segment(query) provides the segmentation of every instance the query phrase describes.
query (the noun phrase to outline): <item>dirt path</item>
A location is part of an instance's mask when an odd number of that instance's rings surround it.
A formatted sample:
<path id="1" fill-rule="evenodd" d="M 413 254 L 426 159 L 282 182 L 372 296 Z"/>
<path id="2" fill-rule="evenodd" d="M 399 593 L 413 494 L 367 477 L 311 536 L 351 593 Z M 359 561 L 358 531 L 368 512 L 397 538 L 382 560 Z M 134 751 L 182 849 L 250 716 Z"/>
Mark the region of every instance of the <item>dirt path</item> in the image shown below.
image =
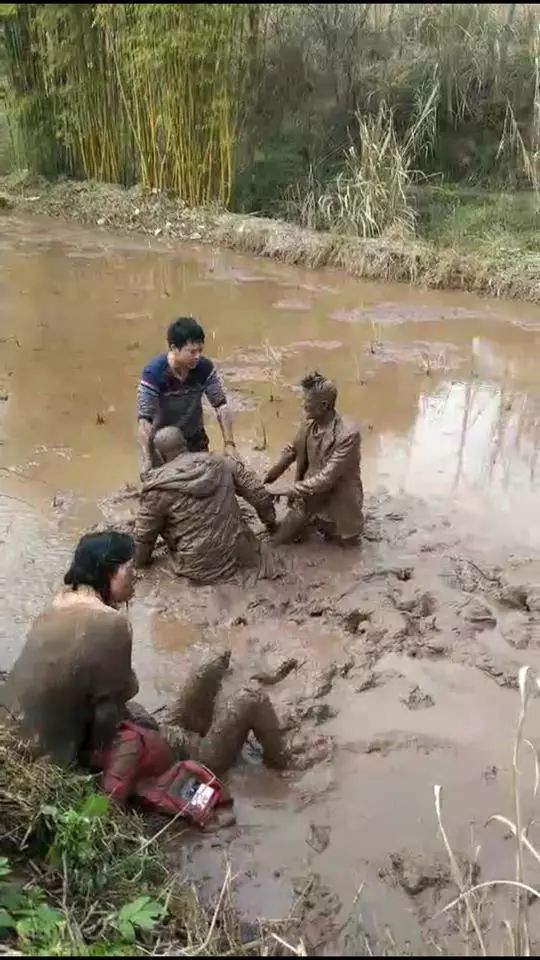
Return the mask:
<path id="1" fill-rule="evenodd" d="M 400 287 L 361 284 L 330 272 L 308 273 L 189 247 L 178 249 L 38 219 L 15 218 L 0 224 L 0 279 L 5 307 L 0 332 L 0 489 L 1 668 L 9 666 L 23 639 L 27 624 L 58 583 L 78 532 L 106 517 L 126 518 L 134 501 L 112 502 L 110 494 L 136 475 L 133 415 L 135 384 L 141 365 L 160 348 L 163 328 L 174 313 L 191 311 L 200 317 L 233 399 L 242 454 L 261 470 L 291 432 L 299 414 L 295 384 L 306 369 L 317 366 L 339 381 L 341 410 L 362 422 L 368 517 L 365 543 L 351 554 L 313 542 L 287 551 L 292 573 L 285 583 L 260 584 L 250 591 L 235 583 L 194 590 L 172 580 L 162 560 L 140 583 L 132 612 L 143 701 L 155 708 L 172 698 L 189 661 L 206 645 L 231 645 L 234 675 L 259 676 L 295 732 L 305 768 L 281 776 L 264 770 L 250 752 L 231 779 L 238 802 L 238 826 L 216 838 L 185 837 L 171 848 L 173 858 L 183 854 L 204 896 L 220 885 L 226 856 L 237 874 L 238 900 L 248 927 L 259 916 L 282 916 L 307 883 L 305 937 L 314 949 L 358 951 L 365 930 L 374 944 L 388 948 L 387 925 L 400 947 L 429 951 L 429 936 L 451 935 L 461 951 L 461 935 L 448 915 L 431 920 L 454 892 L 437 829 L 432 785 L 443 785 L 447 828 L 465 863 L 480 842 L 482 878 L 513 876 L 513 847 L 498 825 L 483 826 L 490 814 L 511 812 L 511 751 L 518 706 L 516 676 L 521 663 L 540 668 L 540 536 L 536 472 L 540 399 L 537 377 L 540 319 L 537 309 L 485 303 L 468 296 L 422 294 Z M 538 743 L 538 702 L 532 703 L 529 736 Z"/>

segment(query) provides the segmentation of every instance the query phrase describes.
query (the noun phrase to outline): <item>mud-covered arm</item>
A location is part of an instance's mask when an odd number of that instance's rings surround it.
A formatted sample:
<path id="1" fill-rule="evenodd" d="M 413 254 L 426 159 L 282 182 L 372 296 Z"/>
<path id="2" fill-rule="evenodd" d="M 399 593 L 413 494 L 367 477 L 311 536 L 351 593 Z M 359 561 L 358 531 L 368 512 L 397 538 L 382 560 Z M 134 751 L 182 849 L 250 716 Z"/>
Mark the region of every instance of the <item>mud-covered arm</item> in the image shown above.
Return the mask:
<path id="1" fill-rule="evenodd" d="M 356 432 L 349 435 L 338 443 L 324 467 L 317 473 L 304 480 L 296 482 L 293 488 L 293 492 L 301 496 L 309 496 L 325 494 L 329 493 L 343 476 L 349 472 L 357 469 L 359 459 L 360 441 L 360 434 Z"/>
<path id="2" fill-rule="evenodd" d="M 134 533 L 135 549 L 135 566 L 140 567 L 150 565 L 153 550 L 156 540 L 164 525 L 165 513 L 162 503 L 162 496 L 157 492 L 151 492 L 142 495 L 136 517 Z"/>
<path id="3" fill-rule="evenodd" d="M 250 504 L 256 511 L 262 522 L 269 528 L 273 528 L 276 520 L 273 498 L 264 487 L 259 478 L 239 461 L 231 461 L 231 465 L 236 493 Z"/>
<path id="4" fill-rule="evenodd" d="M 221 379 L 215 367 L 213 365 L 212 369 L 204 386 L 204 392 L 209 402 L 215 410 L 222 434 L 224 443 L 225 450 L 235 447 L 233 428 L 233 420 L 232 415 Z"/>
<path id="5" fill-rule="evenodd" d="M 285 446 L 278 461 L 269 469 L 264 479 L 265 483 L 270 484 L 274 483 L 296 460 L 296 438 Z"/>
<path id="6" fill-rule="evenodd" d="M 159 388 L 153 367 L 151 363 L 144 368 L 137 389 L 137 437 L 142 456 L 143 471 L 149 469 L 152 463 L 150 443 L 152 425 L 157 419 L 160 405 L 159 394 Z"/>
<path id="7" fill-rule="evenodd" d="M 132 635 L 131 628 L 124 616 L 110 617 L 110 622 L 95 639 L 89 668 L 90 690 L 93 712 L 92 727 L 90 737 L 92 748 L 99 748 L 111 742 L 118 724 L 125 714 L 125 704 L 136 695 L 139 689 L 138 681 L 132 666 Z"/>

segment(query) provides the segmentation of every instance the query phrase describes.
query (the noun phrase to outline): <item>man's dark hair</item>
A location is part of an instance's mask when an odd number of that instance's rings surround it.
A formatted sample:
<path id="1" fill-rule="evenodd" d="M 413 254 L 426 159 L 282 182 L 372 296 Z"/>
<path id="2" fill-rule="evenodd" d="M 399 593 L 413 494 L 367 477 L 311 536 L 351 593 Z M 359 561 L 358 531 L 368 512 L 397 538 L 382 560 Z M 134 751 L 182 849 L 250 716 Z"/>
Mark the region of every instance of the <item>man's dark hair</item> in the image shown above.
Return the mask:
<path id="1" fill-rule="evenodd" d="M 337 399 L 337 387 L 333 380 L 328 379 L 318 371 L 313 371 L 305 376 L 301 382 L 302 389 L 309 392 L 314 391 L 322 395 L 331 407 L 334 407 Z"/>
<path id="2" fill-rule="evenodd" d="M 170 324 L 167 331 L 167 342 L 170 347 L 175 347 L 180 350 L 188 343 L 204 343 L 205 339 L 205 334 L 203 329 L 197 321 L 191 317 L 179 317 Z"/>
<path id="3" fill-rule="evenodd" d="M 302 379 L 300 386 L 305 390 L 311 390 L 323 386 L 326 382 L 326 378 L 319 372 L 316 370 L 309 373 Z"/>
<path id="4" fill-rule="evenodd" d="M 75 591 L 81 586 L 87 586 L 93 588 L 106 604 L 110 604 L 110 580 L 119 567 L 133 558 L 134 554 L 134 544 L 132 538 L 127 534 L 112 530 L 107 532 L 92 533 L 84 535 L 78 543 L 71 565 L 64 578 L 64 583 L 69 586 Z"/>

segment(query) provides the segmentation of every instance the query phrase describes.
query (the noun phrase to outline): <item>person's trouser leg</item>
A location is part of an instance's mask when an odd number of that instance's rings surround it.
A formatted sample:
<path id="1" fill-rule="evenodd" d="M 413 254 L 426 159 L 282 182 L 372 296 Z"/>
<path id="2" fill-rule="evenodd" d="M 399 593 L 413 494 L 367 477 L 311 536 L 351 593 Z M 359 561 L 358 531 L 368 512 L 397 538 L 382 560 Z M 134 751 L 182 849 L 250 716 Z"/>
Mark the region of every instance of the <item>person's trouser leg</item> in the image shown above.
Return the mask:
<path id="1" fill-rule="evenodd" d="M 194 759 L 203 763 L 216 773 L 223 773 L 234 765 L 250 732 L 254 734 L 262 747 L 264 763 L 281 768 L 285 763 L 284 743 L 278 720 L 271 702 L 265 693 L 256 687 L 245 687 L 228 695 L 220 692 L 222 681 L 230 661 L 230 650 L 221 653 L 207 655 L 202 663 L 192 670 L 181 693 L 169 711 L 165 723 L 159 727 L 177 759 Z"/>
<path id="2" fill-rule="evenodd" d="M 167 712 L 167 723 L 177 726 L 204 736 L 209 729 L 213 719 L 214 704 L 230 661 L 230 650 L 217 652 L 208 652 L 200 664 L 191 669 L 186 679 L 182 690 L 171 707 Z"/>
<path id="3" fill-rule="evenodd" d="M 271 702 L 264 692 L 254 687 L 246 687 L 227 696 L 221 694 L 216 703 L 213 721 L 208 733 L 200 742 L 197 760 L 209 767 L 213 772 L 222 773 L 234 765 L 250 732 L 254 734 L 262 748 L 264 763 L 270 766 L 283 767 L 286 761 L 284 743 L 278 720 Z"/>

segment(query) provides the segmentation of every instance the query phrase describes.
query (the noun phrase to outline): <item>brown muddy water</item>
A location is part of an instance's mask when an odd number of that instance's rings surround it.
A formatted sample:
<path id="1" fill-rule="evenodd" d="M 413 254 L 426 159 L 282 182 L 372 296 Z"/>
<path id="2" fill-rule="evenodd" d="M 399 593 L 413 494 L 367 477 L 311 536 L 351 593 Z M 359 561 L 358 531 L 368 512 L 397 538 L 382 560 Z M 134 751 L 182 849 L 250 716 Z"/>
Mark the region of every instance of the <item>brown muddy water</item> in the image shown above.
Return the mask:
<path id="1" fill-rule="evenodd" d="M 142 701 L 154 708 L 172 699 L 189 659 L 204 646 L 227 642 L 233 648 L 233 674 L 241 678 L 294 657 L 297 667 L 269 690 L 279 708 L 293 716 L 316 758 L 303 770 L 280 775 L 264 770 L 249 755 L 231 777 L 237 801 L 238 827 L 210 837 L 187 835 L 172 851 L 180 868 L 183 856 L 204 897 L 218 890 L 227 858 L 235 874 L 238 904 L 245 919 L 285 917 L 309 882 L 302 904 L 305 940 L 317 953 L 364 952 L 366 932 L 374 949 L 418 950 L 425 953 L 465 949 L 456 914 L 435 915 L 454 895 L 435 817 L 432 786 L 443 785 L 445 822 L 457 854 L 470 861 L 480 844 L 480 880 L 513 876 L 513 847 L 500 824 L 484 825 L 491 813 L 511 813 L 511 750 L 519 699 L 514 685 L 520 664 L 540 667 L 540 533 L 538 488 L 540 311 L 536 308 L 352 280 L 334 271 L 309 272 L 189 245 L 177 247 L 46 220 L 5 215 L 0 221 L 0 523 L 1 557 L 0 668 L 10 668 L 33 616 L 56 589 L 79 532 L 122 509 L 107 498 L 137 475 L 133 394 L 145 360 L 163 348 L 164 327 L 178 313 L 194 313 L 207 330 L 207 353 L 218 362 L 236 410 L 236 433 L 242 455 L 261 471 L 299 423 L 298 379 L 314 366 L 338 380 L 341 410 L 362 424 L 364 484 L 368 495 L 367 540 L 350 554 L 312 542 L 287 551 L 292 571 L 286 583 L 190 589 L 172 579 L 162 561 L 141 580 L 131 614 Z M 495 901 L 491 935 L 494 949 L 503 945 L 507 901 Z M 532 702 L 527 733 L 538 746 L 540 713 Z M 523 782 L 526 803 L 533 774 L 531 757 L 525 756 Z M 209 412 L 212 440 L 219 436 Z M 539 881 L 529 865 L 526 878 Z"/>

